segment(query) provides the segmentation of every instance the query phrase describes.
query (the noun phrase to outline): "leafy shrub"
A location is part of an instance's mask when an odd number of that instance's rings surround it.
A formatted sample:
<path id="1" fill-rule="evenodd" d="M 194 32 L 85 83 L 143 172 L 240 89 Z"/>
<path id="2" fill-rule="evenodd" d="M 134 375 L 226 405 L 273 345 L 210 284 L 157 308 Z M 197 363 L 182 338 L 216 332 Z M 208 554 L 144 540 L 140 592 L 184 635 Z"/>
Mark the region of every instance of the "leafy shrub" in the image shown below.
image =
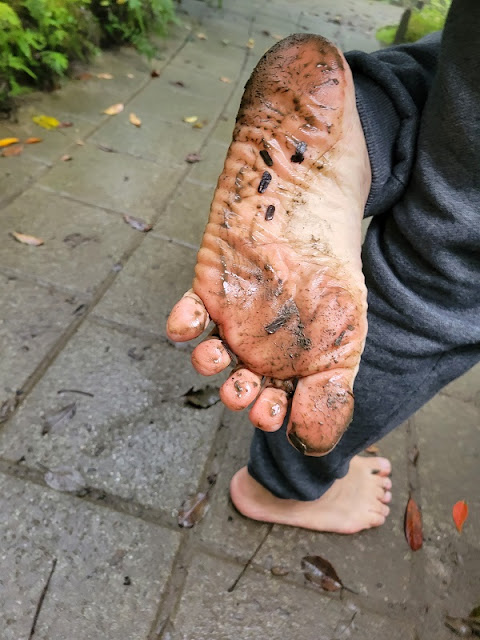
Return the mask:
<path id="1" fill-rule="evenodd" d="M 421 9 L 413 9 L 408 23 L 408 27 L 405 35 L 404 42 L 414 42 L 428 34 L 442 29 L 452 0 L 432 0 Z M 391 45 L 394 41 L 398 26 L 394 25 L 389 25 L 379 29 L 376 33 L 377 38 L 382 44 Z"/>

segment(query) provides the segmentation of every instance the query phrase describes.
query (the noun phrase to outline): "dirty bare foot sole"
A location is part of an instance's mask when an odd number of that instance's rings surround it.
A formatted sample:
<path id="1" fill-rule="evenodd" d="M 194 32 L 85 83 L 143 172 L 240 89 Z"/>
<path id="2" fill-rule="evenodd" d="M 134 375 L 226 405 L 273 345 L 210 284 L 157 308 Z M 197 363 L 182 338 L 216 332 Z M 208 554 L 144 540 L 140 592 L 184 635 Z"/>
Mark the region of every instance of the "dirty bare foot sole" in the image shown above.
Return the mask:
<path id="1" fill-rule="evenodd" d="M 388 503 L 391 499 L 391 479 L 387 477 L 391 470 L 390 462 L 384 458 L 368 458 L 356 456 L 352 459 L 348 474 L 343 478 L 335 481 L 331 488 L 319 499 L 307 502 L 277 498 L 250 476 L 245 466 L 239 470 L 232 479 L 230 486 L 230 492 L 233 503 L 242 514 L 252 519 L 326 532 L 334 532 L 344 534 L 352 534 L 362 530 L 382 525 L 389 513 Z"/>
<path id="2" fill-rule="evenodd" d="M 166 329 L 171 340 L 184 341 L 199 337 L 211 318 L 218 327 L 218 337 L 211 337 L 194 349 L 192 361 L 197 371 L 205 375 L 217 374 L 230 364 L 232 352 L 240 363 L 221 389 L 221 397 L 227 408 L 242 410 L 255 401 L 250 413 L 251 422 L 262 429 L 273 432 L 281 426 L 294 390 L 287 436 L 298 450 L 309 455 L 325 455 L 335 446 L 351 419 L 353 411 L 353 385 L 367 333 L 366 292 L 361 265 L 361 221 L 371 182 L 370 164 L 356 105 L 352 76 L 345 58 L 333 44 L 318 35 L 293 35 L 274 46 L 260 61 L 246 86 L 231 144 L 216 190 L 209 219 L 198 256 L 193 287 L 172 310 Z"/>

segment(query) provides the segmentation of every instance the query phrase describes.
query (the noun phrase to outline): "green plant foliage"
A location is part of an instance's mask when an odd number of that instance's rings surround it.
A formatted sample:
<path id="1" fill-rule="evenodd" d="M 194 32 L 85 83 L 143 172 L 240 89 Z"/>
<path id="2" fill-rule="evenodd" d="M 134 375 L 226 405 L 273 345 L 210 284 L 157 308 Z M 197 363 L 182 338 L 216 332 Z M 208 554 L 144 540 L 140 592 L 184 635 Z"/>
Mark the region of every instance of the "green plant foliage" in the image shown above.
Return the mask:
<path id="1" fill-rule="evenodd" d="M 432 0 L 420 10 L 414 9 L 412 11 L 404 41 L 407 42 L 414 42 L 428 34 L 442 29 L 452 0 Z M 389 25 L 379 29 L 376 33 L 377 38 L 382 44 L 391 45 L 394 41 L 398 26 L 394 25 Z"/>

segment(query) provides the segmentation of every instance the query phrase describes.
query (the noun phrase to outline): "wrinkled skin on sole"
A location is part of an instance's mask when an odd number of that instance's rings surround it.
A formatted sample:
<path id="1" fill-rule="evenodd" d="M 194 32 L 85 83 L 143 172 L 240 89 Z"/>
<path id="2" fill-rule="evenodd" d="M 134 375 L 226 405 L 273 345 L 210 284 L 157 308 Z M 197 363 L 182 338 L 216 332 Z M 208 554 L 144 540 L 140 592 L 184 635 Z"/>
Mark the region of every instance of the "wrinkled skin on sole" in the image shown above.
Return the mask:
<path id="1" fill-rule="evenodd" d="M 293 446 L 306 455 L 324 455 L 334 447 L 353 417 L 353 385 L 366 335 L 366 294 L 360 262 L 360 224 L 370 184 L 370 166 L 356 107 L 353 83 L 347 63 L 336 47 L 322 37 L 303 34 L 289 37 L 276 45 L 262 58 L 246 86 L 223 172 L 219 179 L 196 266 L 193 288 L 173 309 L 166 330 L 173 340 L 187 340 L 199 335 L 211 317 L 219 331 L 195 349 L 192 359 L 195 369 L 207 376 L 223 370 L 235 355 L 240 365 L 221 389 L 223 403 L 235 410 L 243 409 L 257 399 L 249 414 L 254 425 L 270 431 L 280 427 L 291 402 L 288 436 Z"/>

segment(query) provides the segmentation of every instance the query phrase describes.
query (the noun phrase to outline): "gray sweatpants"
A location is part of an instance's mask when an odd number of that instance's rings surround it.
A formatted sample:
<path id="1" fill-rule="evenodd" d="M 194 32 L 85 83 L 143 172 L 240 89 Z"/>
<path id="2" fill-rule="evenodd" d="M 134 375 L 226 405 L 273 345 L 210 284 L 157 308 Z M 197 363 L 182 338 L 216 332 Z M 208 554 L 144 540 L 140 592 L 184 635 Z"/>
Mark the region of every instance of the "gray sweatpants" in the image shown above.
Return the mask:
<path id="1" fill-rule="evenodd" d="M 363 248 L 363 265 L 368 291 L 368 337 L 354 389 L 355 403 L 354 420 L 335 449 L 323 458 L 304 457 L 286 441 L 285 425 L 276 433 L 254 431 L 248 472 L 276 496 L 304 500 L 316 499 L 348 471 L 350 458 L 403 422 L 448 383 L 480 361 L 480 0 L 454 0 L 443 32 L 428 37 L 415 44 L 389 48 L 372 54 L 352 52 L 346 56 L 353 70 L 359 111 L 372 165 L 373 183 L 364 215 L 373 216 Z"/>

